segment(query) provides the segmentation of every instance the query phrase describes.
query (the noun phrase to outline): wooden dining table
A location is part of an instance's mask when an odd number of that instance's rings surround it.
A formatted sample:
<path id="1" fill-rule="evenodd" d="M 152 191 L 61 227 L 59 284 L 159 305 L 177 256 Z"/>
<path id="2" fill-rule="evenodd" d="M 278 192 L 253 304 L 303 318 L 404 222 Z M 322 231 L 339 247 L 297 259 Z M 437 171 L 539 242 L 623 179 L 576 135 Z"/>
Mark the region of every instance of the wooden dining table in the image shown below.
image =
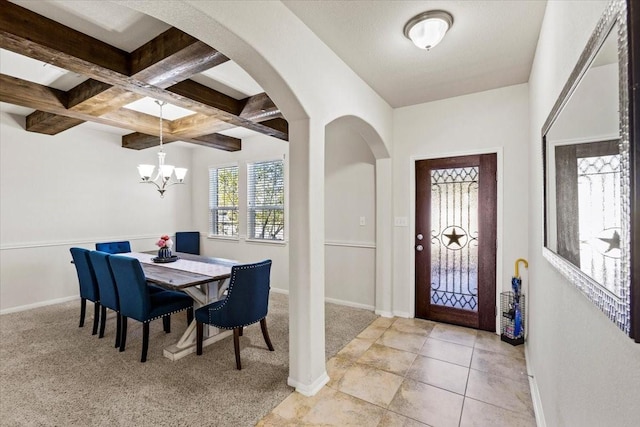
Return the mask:
<path id="1" fill-rule="evenodd" d="M 174 262 L 163 263 L 155 262 L 156 252 L 130 252 L 117 254 L 138 259 L 144 271 L 147 281 L 171 290 L 180 290 L 191 296 L 194 301 L 194 309 L 198 308 L 223 298 L 228 286 L 232 266 L 239 263 L 232 260 L 175 252 L 174 254 L 178 259 Z M 195 318 L 187 328 L 178 341 L 163 350 L 164 356 L 172 360 L 177 360 L 196 351 L 196 323 Z M 225 331 L 205 324 L 203 346 L 209 345 L 230 335 L 232 331 Z"/>

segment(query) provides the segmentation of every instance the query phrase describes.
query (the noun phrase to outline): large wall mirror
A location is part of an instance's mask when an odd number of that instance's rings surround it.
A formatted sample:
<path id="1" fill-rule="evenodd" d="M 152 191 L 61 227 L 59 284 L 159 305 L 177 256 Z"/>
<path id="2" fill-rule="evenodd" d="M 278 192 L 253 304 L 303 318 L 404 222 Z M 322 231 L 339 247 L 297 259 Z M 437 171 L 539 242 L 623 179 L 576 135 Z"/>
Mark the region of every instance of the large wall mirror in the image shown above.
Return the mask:
<path id="1" fill-rule="evenodd" d="M 545 217 L 544 256 L 574 284 L 622 330 L 638 342 L 640 337 L 637 325 L 640 312 L 637 301 L 638 287 L 637 275 L 632 272 L 638 269 L 638 257 L 632 237 L 636 233 L 638 212 L 633 208 L 637 201 L 637 149 L 633 100 L 636 96 L 633 90 L 634 72 L 633 64 L 635 43 L 628 29 L 636 30 L 625 0 L 613 0 L 607 6 L 577 64 L 542 129 L 544 165 Z"/>

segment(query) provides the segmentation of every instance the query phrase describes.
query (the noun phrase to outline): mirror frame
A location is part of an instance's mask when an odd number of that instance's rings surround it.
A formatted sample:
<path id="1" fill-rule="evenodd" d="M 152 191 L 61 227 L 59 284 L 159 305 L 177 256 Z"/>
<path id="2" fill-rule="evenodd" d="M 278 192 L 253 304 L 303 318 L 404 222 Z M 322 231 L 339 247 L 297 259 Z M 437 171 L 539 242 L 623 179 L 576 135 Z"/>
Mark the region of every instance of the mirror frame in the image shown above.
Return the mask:
<path id="1" fill-rule="evenodd" d="M 542 128 L 543 179 L 544 199 L 543 256 L 622 330 L 636 342 L 640 342 L 640 260 L 640 252 L 640 182 L 640 144 L 637 139 L 640 132 L 640 102 L 638 94 L 640 90 L 640 22 L 639 13 L 640 5 L 628 0 L 610 0 L 570 76 Z M 621 279 L 623 284 L 620 296 L 614 295 L 577 267 L 547 247 L 548 208 L 547 167 L 547 134 L 576 89 L 615 24 L 618 24 L 619 111 L 620 149 L 623 181 L 627 178 L 626 185 L 622 185 L 621 205 L 622 215 L 622 263 Z"/>

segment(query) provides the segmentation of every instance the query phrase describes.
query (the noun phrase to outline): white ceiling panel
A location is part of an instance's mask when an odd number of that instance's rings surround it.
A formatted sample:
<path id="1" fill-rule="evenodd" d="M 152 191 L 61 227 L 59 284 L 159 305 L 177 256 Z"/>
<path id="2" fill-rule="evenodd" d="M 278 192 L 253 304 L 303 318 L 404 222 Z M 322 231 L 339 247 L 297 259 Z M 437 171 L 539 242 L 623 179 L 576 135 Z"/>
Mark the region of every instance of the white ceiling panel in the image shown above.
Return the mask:
<path id="1" fill-rule="evenodd" d="M 295 14 L 351 68 L 394 108 L 527 82 L 546 5 L 545 0 L 504 0 L 482 1 L 461 0 L 415 1 L 374 1 L 368 0 L 326 1 L 283 0 L 284 4 Z M 429 51 L 418 49 L 403 34 L 403 27 L 409 19 L 422 12 L 441 9 L 453 15 L 454 22 L 441 44 Z"/>
<path id="2" fill-rule="evenodd" d="M 9 0 L 13 3 L 54 20 L 60 23 L 125 51 L 130 52 L 170 28 L 168 24 L 124 6 L 106 1 L 68 0 Z"/>
<path id="3" fill-rule="evenodd" d="M 160 117 L 160 107 L 153 98 L 146 97 L 126 105 L 124 108 L 155 116 Z M 163 106 L 162 111 L 163 119 L 170 120 L 174 120 L 194 114 L 195 112 L 184 108 L 167 103 Z"/>
<path id="4" fill-rule="evenodd" d="M 206 71 L 192 78 L 194 80 L 237 99 L 241 99 L 264 92 L 260 85 L 243 69 L 236 63 L 230 60 Z"/>
<path id="5" fill-rule="evenodd" d="M 61 90 L 66 91 L 85 81 L 86 77 L 82 76 L 43 62 L 20 55 L 4 49 L 0 49 L 0 73 Z"/>

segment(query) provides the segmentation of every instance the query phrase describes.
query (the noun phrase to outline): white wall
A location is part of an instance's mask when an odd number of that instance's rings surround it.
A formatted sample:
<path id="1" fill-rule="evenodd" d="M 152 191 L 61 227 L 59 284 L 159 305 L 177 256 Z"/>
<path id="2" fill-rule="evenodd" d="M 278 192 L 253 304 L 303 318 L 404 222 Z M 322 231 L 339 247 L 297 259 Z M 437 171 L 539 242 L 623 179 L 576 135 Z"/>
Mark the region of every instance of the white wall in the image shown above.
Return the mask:
<path id="1" fill-rule="evenodd" d="M 375 159 L 368 146 L 359 134 L 345 126 L 329 126 L 326 135 L 325 230 L 326 234 L 325 249 L 325 295 L 328 300 L 373 309 L 375 292 Z M 194 230 L 201 232 L 204 255 L 234 259 L 244 262 L 251 262 L 266 258 L 273 259 L 271 287 L 281 291 L 289 291 L 289 249 L 288 245 L 289 223 L 289 201 L 286 197 L 285 243 L 246 241 L 246 166 L 248 162 L 280 158 L 285 158 L 285 186 L 289 187 L 288 159 L 289 143 L 261 135 L 256 135 L 243 139 L 241 152 L 227 152 L 197 147 L 192 150 L 193 173 L 192 177 Z M 208 168 L 237 163 L 239 167 L 239 201 L 240 230 L 238 239 L 208 237 Z M 365 216 L 365 226 L 359 226 L 360 216 Z"/>
<path id="2" fill-rule="evenodd" d="M 289 206 L 287 190 L 289 186 L 288 159 L 289 143 L 263 135 L 257 135 L 242 140 L 242 150 L 235 152 L 228 152 L 199 147 L 192 150 L 193 180 L 193 230 L 201 233 L 202 255 L 232 259 L 242 262 L 254 262 L 269 258 L 273 261 L 271 272 L 271 287 L 277 290 L 285 291 L 289 290 L 289 250 L 288 245 L 289 225 Z M 265 242 L 247 241 L 247 208 L 247 164 L 256 161 L 284 159 L 285 169 L 285 242 Z M 209 206 L 208 202 L 209 192 L 209 168 L 222 166 L 236 163 L 239 168 L 239 237 L 235 239 L 208 237 Z"/>
<path id="3" fill-rule="evenodd" d="M 415 303 L 414 274 L 415 160 L 490 152 L 498 152 L 498 224 L 497 294 L 510 288 L 510 279 L 513 274 L 515 259 L 522 257 L 527 258 L 528 194 L 527 173 L 529 152 L 527 146 L 529 131 L 528 108 L 528 85 L 522 84 L 424 104 L 396 109 L 394 117 L 393 187 L 394 216 L 408 218 L 408 227 L 394 227 L 393 311 L 398 316 L 413 316 Z M 525 294 L 527 281 L 526 269 L 521 268 Z"/>
<path id="4" fill-rule="evenodd" d="M 575 288 L 560 275 L 542 256 L 542 189 L 541 128 L 577 61 L 607 2 L 578 2 L 550 1 L 547 6 L 530 80 L 530 98 L 531 126 L 529 138 L 530 219 L 529 226 L 530 287 L 529 296 L 529 332 L 526 346 L 527 358 L 534 385 L 534 397 L 540 424 L 550 426 L 636 426 L 640 417 L 640 346 L 627 337 Z"/>
<path id="5" fill-rule="evenodd" d="M 569 101 L 563 108 L 547 135 L 547 142 L 570 142 L 574 143 L 599 141 L 605 139 L 619 138 L 619 126 L 618 115 L 619 107 L 618 84 L 618 63 L 592 68 L 584 75 L 579 85 Z"/>
<path id="6" fill-rule="evenodd" d="M 375 234 L 376 218 L 375 158 L 365 140 L 355 131 L 347 126 L 333 123 L 326 129 L 325 156 L 325 295 L 328 300 L 367 308 L 373 310 L 375 302 L 376 238 Z M 364 218 L 364 225 L 360 225 L 360 217 Z"/>
<path id="7" fill-rule="evenodd" d="M 43 135 L 24 131 L 24 119 L 0 111 L 0 311 L 12 308 L 72 297 L 78 294 L 77 278 L 70 260 L 69 248 L 73 246 L 93 248 L 96 241 L 131 240 L 134 250 L 154 250 L 153 242 L 162 234 L 171 234 L 178 230 L 191 227 L 191 184 L 171 188 L 162 200 L 152 185 L 140 185 L 136 167 L 140 163 L 153 163 L 157 161 L 157 148 L 138 151 L 121 148 L 121 136 L 90 129 L 82 125 L 54 136 Z M 168 144 L 166 148 L 167 156 L 174 164 L 190 168 L 190 149 Z"/>

